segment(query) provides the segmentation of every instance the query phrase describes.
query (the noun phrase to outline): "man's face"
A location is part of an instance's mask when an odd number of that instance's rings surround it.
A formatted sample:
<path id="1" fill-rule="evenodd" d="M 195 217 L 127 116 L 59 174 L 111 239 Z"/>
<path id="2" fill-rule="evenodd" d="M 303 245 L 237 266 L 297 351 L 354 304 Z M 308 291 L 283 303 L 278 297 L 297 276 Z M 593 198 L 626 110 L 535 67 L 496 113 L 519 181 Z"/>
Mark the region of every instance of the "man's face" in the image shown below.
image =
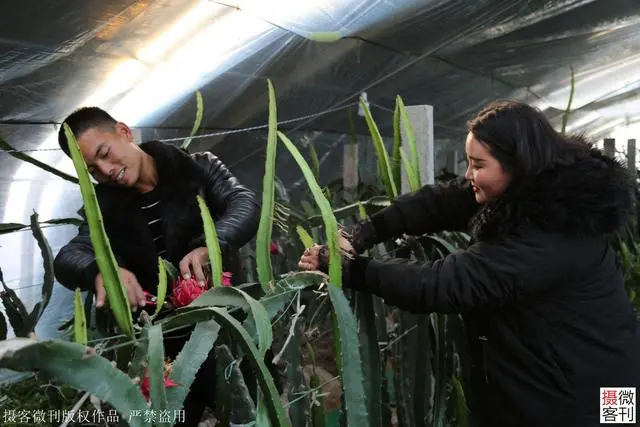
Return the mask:
<path id="1" fill-rule="evenodd" d="M 105 127 L 99 127 L 91 128 L 81 134 L 77 139 L 80 150 L 84 158 L 90 173 L 99 183 L 121 186 L 132 187 L 136 184 L 139 178 L 142 152 L 136 144 L 130 128 L 121 123 L 117 123 L 113 128 Z"/>

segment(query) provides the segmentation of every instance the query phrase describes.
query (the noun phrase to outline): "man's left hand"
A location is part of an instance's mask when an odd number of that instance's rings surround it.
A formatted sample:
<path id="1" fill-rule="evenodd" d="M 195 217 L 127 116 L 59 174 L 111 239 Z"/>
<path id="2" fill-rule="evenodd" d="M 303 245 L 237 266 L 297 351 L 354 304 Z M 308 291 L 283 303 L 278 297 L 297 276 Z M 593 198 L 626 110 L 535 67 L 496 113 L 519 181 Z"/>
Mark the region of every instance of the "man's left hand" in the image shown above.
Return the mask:
<path id="1" fill-rule="evenodd" d="M 207 247 L 199 247 L 189 253 L 180 261 L 179 266 L 180 273 L 184 279 L 188 279 L 194 276 L 203 286 L 206 280 L 205 278 L 204 267 L 208 260 L 208 251 Z"/>

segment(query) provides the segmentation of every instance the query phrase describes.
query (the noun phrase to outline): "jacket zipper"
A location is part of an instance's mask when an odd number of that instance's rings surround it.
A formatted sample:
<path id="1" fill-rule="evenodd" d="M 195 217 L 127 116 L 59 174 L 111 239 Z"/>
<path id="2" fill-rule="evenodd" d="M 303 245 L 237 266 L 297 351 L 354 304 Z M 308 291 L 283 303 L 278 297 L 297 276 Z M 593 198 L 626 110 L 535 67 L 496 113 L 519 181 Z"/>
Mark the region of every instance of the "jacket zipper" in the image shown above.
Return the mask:
<path id="1" fill-rule="evenodd" d="M 486 383 L 489 384 L 486 365 L 486 344 L 484 343 L 488 342 L 488 340 L 486 336 L 482 335 L 477 338 L 482 342 L 480 344 L 482 348 L 482 369 L 484 374 L 485 380 Z"/>

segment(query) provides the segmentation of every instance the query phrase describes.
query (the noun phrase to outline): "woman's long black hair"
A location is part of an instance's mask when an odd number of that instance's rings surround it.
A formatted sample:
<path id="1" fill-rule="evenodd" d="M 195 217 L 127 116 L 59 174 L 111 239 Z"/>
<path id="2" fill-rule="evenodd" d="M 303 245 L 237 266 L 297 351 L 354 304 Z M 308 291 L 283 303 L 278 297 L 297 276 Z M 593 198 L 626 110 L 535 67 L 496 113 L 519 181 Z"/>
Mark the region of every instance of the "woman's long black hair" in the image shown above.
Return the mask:
<path id="1" fill-rule="evenodd" d="M 591 147 L 588 141 L 581 135 L 566 136 L 555 130 L 540 110 L 522 102 L 508 100 L 492 102 L 482 109 L 467 125 L 468 130 L 482 143 L 486 145 L 491 153 L 511 176 L 514 182 L 535 178 L 540 172 L 554 166 L 572 163 L 581 158 L 587 156 Z"/>

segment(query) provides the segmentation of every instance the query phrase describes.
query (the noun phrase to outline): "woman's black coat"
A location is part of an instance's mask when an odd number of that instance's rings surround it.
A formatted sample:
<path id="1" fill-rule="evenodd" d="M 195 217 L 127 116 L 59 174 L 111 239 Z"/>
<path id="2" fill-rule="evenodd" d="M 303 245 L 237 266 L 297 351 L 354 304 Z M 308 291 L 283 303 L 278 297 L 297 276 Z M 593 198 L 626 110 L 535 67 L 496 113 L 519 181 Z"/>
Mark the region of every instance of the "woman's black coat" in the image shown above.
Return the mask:
<path id="1" fill-rule="evenodd" d="M 177 148 L 157 141 L 149 141 L 139 146 L 155 160 L 158 172 L 158 183 L 156 188 L 159 192 L 162 220 L 167 252 L 165 257 L 177 267 L 182 258 L 193 249 L 206 246 L 203 225 L 196 195 L 202 193 L 214 220 L 222 252 L 224 269 L 233 273 L 233 283 L 242 282 L 242 271 L 237 250 L 252 239 L 256 234 L 259 222 L 259 205 L 254 192 L 241 185 L 218 158 L 209 152 L 205 152 L 189 155 Z M 158 263 L 155 248 L 146 218 L 139 206 L 139 195 L 135 189 L 98 184 L 95 188 L 105 227 L 114 254 L 120 266 L 133 272 L 144 289 L 155 294 L 158 280 Z M 55 259 L 54 267 L 57 280 L 68 289 L 92 289 L 98 269 L 90 238 L 88 225 L 85 221 L 79 228 L 78 235 L 60 250 Z"/>
<path id="2" fill-rule="evenodd" d="M 374 215 L 370 223 L 364 224 L 359 238 L 367 246 L 402 234 L 417 235 L 444 230 L 470 230 L 474 241 L 469 248 L 432 263 L 423 263 L 402 259 L 378 260 L 358 256 L 351 264 L 347 286 L 379 295 L 389 304 L 417 313 L 462 313 L 467 330 L 472 367 L 473 418 L 488 426 L 599 426 L 600 387 L 636 387 L 640 385 L 640 333 L 637 320 L 624 288 L 623 277 L 610 242 L 611 235 L 623 227 L 630 213 L 630 182 L 625 170 L 617 163 L 592 149 L 591 155 L 569 166 L 558 166 L 544 172 L 535 180 L 507 193 L 496 202 L 479 206 L 469 185 L 459 184 L 443 187 L 425 187 L 416 193 L 400 197 L 389 207 Z"/>

